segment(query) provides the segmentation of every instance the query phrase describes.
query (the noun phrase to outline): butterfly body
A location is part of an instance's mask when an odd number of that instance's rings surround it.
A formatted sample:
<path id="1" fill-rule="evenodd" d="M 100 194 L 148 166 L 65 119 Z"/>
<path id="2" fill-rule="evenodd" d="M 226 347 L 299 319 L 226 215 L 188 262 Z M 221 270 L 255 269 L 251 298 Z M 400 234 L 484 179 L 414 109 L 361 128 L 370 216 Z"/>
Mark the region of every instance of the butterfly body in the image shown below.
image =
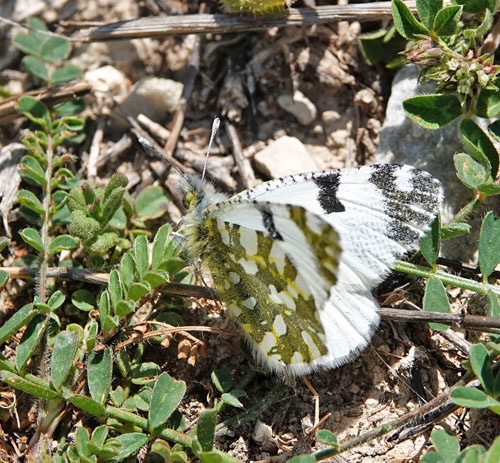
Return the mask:
<path id="1" fill-rule="evenodd" d="M 417 245 L 420 238 L 435 216 L 441 195 L 440 183 L 425 172 L 406 166 L 385 165 L 299 174 L 268 182 L 229 198 L 216 192 L 212 186 L 192 177 L 188 177 L 183 188 L 189 211 L 184 220 L 187 250 L 193 258 L 199 257 L 210 269 L 220 298 L 225 302 L 229 312 L 245 333 L 259 361 L 274 372 L 291 376 L 308 373 L 316 369 L 334 367 L 346 362 L 366 346 L 379 321 L 378 306 L 371 293 L 386 275 L 395 261 Z"/>

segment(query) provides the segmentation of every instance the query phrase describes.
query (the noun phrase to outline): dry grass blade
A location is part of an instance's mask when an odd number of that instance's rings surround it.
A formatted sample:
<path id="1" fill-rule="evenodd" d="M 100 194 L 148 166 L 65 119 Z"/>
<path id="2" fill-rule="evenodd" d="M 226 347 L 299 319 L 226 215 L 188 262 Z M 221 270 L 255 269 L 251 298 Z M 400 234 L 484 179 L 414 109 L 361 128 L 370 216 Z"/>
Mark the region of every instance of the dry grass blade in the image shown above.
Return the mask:
<path id="1" fill-rule="evenodd" d="M 84 42 L 131 38 L 160 37 L 171 35 L 215 33 L 228 33 L 267 29 L 273 27 L 306 26 L 347 21 L 373 21 L 391 17 L 391 2 L 375 2 L 375 3 L 344 5 L 329 5 L 312 8 L 289 9 L 281 14 L 260 17 L 231 14 L 200 14 L 160 17 L 152 17 L 106 24 L 87 31 L 82 31 L 72 39 Z M 61 22 L 62 26 L 83 28 L 89 26 L 84 23 Z M 411 9 L 415 9 L 415 2 L 407 2 Z"/>

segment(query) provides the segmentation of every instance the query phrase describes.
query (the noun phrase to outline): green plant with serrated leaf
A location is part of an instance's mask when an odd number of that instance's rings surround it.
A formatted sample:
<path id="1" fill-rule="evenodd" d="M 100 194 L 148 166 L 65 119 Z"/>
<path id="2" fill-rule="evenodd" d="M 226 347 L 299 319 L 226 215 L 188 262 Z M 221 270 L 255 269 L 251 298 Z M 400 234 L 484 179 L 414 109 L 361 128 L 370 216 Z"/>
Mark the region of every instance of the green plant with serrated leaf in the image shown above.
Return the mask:
<path id="1" fill-rule="evenodd" d="M 407 60 L 420 66 L 420 80 L 431 80 L 437 82 L 437 90 L 436 94 L 415 96 L 403 102 L 403 107 L 410 118 L 424 127 L 434 129 L 444 126 L 462 115 L 468 117 L 475 116 L 493 118 L 500 112 L 497 79 L 500 69 L 494 62 L 494 52 L 485 40 L 493 25 L 493 19 L 498 7 L 496 0 L 464 0 L 445 7 L 442 0 L 416 0 L 418 18 L 414 16 L 402 0 L 392 0 L 392 11 L 395 26 L 400 35 L 410 41 L 404 55 Z"/>
<path id="2" fill-rule="evenodd" d="M 16 34 L 12 40 L 13 45 L 27 55 L 22 60 L 22 64 L 29 72 L 42 81 L 49 84 L 61 84 L 77 78 L 81 75 L 81 69 L 75 65 L 69 64 L 62 64 L 70 55 L 72 48 L 71 42 L 63 37 L 49 34 L 46 26 L 39 18 L 28 18 L 27 25 L 30 29 L 29 31 Z"/>

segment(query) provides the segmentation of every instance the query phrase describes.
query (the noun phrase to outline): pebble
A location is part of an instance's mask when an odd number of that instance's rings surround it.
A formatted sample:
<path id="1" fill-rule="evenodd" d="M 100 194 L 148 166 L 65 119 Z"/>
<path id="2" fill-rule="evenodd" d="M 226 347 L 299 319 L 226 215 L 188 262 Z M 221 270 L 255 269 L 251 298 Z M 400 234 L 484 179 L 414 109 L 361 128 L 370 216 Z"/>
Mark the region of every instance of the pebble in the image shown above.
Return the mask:
<path id="1" fill-rule="evenodd" d="M 278 105 L 283 109 L 295 117 L 299 123 L 305 126 L 310 125 L 315 119 L 317 115 L 317 110 L 315 106 L 303 93 L 296 89 L 292 97 L 286 94 L 278 96 L 277 101 Z"/>
<path id="2" fill-rule="evenodd" d="M 317 170 L 317 166 L 313 159 L 301 141 L 294 137 L 283 136 L 269 145 L 254 156 L 255 166 L 261 173 L 270 178 L 278 178 L 283 176 Z"/>

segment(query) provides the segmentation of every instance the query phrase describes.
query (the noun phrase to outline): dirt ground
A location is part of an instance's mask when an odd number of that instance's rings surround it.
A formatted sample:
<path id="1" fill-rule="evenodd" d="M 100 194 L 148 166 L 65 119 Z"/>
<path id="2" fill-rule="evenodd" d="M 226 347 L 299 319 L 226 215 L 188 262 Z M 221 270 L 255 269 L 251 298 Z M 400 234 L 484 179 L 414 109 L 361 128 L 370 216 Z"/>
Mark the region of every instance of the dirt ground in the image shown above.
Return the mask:
<path id="1" fill-rule="evenodd" d="M 361 32 L 376 29 L 380 24 L 341 23 L 304 28 L 272 29 L 268 31 L 206 36 L 202 38 L 200 66 L 188 104 L 184 123 L 174 155 L 183 163 L 199 169 L 204 157 L 214 115 L 222 116 L 223 123 L 210 159 L 208 175 L 227 193 L 241 192 L 245 185 L 232 158 L 233 147 L 227 131 L 227 121 L 234 127 L 257 181 L 269 179 L 254 164 L 254 155 L 283 135 L 298 138 L 319 169 L 361 165 L 371 162 L 376 149 L 393 73 L 380 66 L 368 66 L 359 53 L 356 40 Z M 341 442 L 364 433 L 407 413 L 436 396 L 460 378 L 460 362 L 466 358 L 446 336 L 432 333 L 424 324 L 410 325 L 383 322 L 367 350 L 357 359 L 338 369 L 310 375 L 309 380 L 319 396 L 319 418 L 329 415 L 321 428 L 333 431 Z M 111 65 L 126 77 L 107 93 L 94 92 L 86 98 L 87 141 L 75 151 L 78 160 L 74 165 L 85 175 L 94 134 L 97 128 L 103 133 L 98 150 L 111 156 L 98 167 L 96 182 L 103 183 L 116 171 L 128 174 L 132 195 L 159 162 L 144 154 L 127 127 L 116 121 L 117 102 L 125 99 L 134 83 L 147 76 L 167 78 L 183 84 L 195 40 L 191 35 L 174 37 L 76 45 L 71 60 L 84 69 L 84 73 Z M 314 396 L 302 381 L 298 379 L 282 399 L 263 413 L 257 421 L 227 430 L 217 438 L 217 446 L 244 461 L 266 460 L 301 443 L 307 448 L 306 436 L 314 424 Z M 239 341 L 208 334 L 201 337 L 207 344 L 207 357 L 198 359 L 194 367 L 176 359 L 174 347 L 163 351 L 172 376 L 187 381 L 188 389 L 182 408 L 188 421 L 211 403 L 213 388 L 210 384 L 210 373 L 214 368 L 230 367 L 237 382 L 247 373 L 248 364 L 239 348 Z M 38 16 L 50 23 L 61 20 L 110 22 L 161 13 L 159 6 L 166 5 L 181 13 L 196 13 L 199 7 L 196 1 L 59 0 L 44 6 L 37 12 L 33 1 L 30 5 Z M 418 461 L 421 454 L 429 448 L 430 427 L 403 439 L 395 436 L 376 439 L 342 455 L 340 461 L 371 463 Z M 499 429 L 500 423 L 492 414 L 464 415 L 461 409 L 446 418 L 441 424 L 460 437 L 463 444 L 489 443 L 492 429 Z M 208 302 L 187 307 L 182 315 L 187 323 L 221 327 L 228 323 L 223 312 Z M 278 103 L 279 96 L 292 94 L 298 90 L 308 99 L 308 111 L 314 115 L 312 123 L 302 124 Z M 268 394 L 280 379 L 270 375 L 256 377 L 245 389 L 246 395 L 241 399 L 246 407 Z M 37 83 L 19 68 L 19 56 L 2 71 L 11 70 L 10 88 L 28 91 Z M 399 307 L 404 307 L 406 298 L 420 306 L 424 283 L 413 281 L 404 285 Z M 170 110 L 154 121 L 171 129 L 173 114 Z M 24 424 L 25 436 L 17 435 L 18 446 L 25 445 L 34 428 Z M 172 201 L 168 210 L 171 220 L 176 223 L 182 215 Z M 3 143 L 12 142 L 16 125 L 3 131 Z M 163 184 L 169 188 L 178 181 L 172 173 Z M 132 141 L 123 150 L 115 147 L 124 137 Z M 4 28 L 3 46 L 7 46 L 10 32 Z M 215 12 L 217 5 L 210 1 L 208 11 Z M 230 417 L 235 411 L 227 409 L 222 417 Z M 458 304 L 464 295 L 456 293 Z"/>

